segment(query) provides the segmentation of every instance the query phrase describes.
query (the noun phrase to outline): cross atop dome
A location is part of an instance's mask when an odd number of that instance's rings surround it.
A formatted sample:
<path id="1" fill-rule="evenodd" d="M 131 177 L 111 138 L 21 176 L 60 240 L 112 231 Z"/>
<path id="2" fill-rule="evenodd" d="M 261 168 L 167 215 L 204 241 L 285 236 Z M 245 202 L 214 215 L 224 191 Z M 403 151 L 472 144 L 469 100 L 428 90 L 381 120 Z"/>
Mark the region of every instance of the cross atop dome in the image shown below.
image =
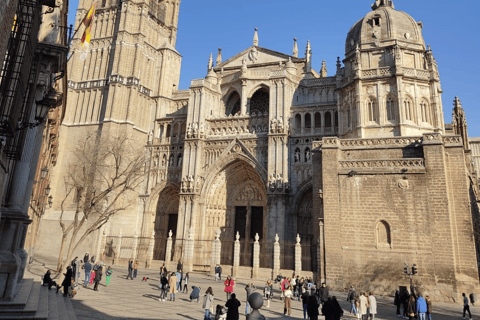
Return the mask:
<path id="1" fill-rule="evenodd" d="M 393 9 L 394 9 L 394 5 L 392 0 L 375 0 L 375 2 L 376 3 L 372 4 L 372 10 L 375 10 L 379 8 L 380 7 L 385 6 L 389 6 Z"/>

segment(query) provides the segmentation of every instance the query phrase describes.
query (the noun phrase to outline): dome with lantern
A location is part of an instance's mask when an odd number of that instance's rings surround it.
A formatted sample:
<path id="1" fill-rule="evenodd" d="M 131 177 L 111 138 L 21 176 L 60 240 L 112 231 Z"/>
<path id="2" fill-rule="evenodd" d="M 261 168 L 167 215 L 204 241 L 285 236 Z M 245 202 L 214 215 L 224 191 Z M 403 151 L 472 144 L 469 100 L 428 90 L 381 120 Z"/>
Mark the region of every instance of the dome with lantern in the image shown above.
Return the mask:
<path id="1" fill-rule="evenodd" d="M 376 0 L 372 6 L 372 10 L 366 16 L 355 23 L 348 33 L 345 48 L 346 54 L 354 51 L 357 45 L 362 49 L 366 49 L 369 47 L 383 47 L 403 43 L 420 50 L 425 48 L 425 43 L 422 34 L 422 28 L 423 26 L 421 21 L 417 22 L 408 14 L 402 11 L 396 11 L 392 0 Z"/>

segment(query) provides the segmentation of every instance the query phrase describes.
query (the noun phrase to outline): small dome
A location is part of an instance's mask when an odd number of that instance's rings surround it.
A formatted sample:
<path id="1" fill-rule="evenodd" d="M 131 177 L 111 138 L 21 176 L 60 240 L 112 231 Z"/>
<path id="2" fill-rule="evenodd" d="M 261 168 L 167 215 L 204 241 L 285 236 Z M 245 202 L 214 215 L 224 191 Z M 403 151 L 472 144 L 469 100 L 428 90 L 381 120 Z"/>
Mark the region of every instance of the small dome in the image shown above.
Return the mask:
<path id="1" fill-rule="evenodd" d="M 417 22 L 409 15 L 402 11 L 398 11 L 394 9 L 393 1 L 387 0 L 376 0 L 376 3 L 372 5 L 372 11 L 368 13 L 365 17 L 355 23 L 348 33 L 345 48 L 346 54 L 354 50 L 357 44 L 361 47 L 365 45 L 370 44 L 378 47 L 383 45 L 390 46 L 395 44 L 394 41 L 417 45 L 425 49 L 425 45 L 421 30 L 422 26 L 421 22 Z"/>

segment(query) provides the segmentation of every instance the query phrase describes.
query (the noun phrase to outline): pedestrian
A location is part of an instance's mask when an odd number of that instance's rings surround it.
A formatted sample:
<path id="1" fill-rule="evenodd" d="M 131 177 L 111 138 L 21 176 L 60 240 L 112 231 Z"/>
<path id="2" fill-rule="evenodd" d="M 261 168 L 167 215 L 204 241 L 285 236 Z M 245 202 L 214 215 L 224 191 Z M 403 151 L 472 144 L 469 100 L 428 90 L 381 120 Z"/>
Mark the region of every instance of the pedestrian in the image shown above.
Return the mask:
<path id="1" fill-rule="evenodd" d="M 166 276 L 166 273 L 162 273 L 160 277 L 160 294 L 159 301 L 165 301 L 166 297 L 167 297 L 168 285 L 168 280 Z"/>
<path id="2" fill-rule="evenodd" d="M 135 261 L 134 265 L 133 263 L 133 278 L 134 280 L 137 276 L 138 268 L 139 264 L 138 261 Z"/>
<path id="3" fill-rule="evenodd" d="M 73 273 L 75 284 L 77 284 L 79 276 L 80 276 L 80 262 L 77 257 L 76 256 L 73 262 Z"/>
<path id="4" fill-rule="evenodd" d="M 409 294 L 407 290 L 405 290 L 401 296 L 401 302 L 403 306 L 403 317 L 406 319 L 408 319 L 408 304 L 410 295 Z"/>
<path id="5" fill-rule="evenodd" d="M 325 320 L 335 320 L 335 308 L 333 304 L 332 299 L 331 297 L 328 297 L 326 301 L 323 303 L 322 310 L 323 315 Z"/>
<path id="6" fill-rule="evenodd" d="M 182 259 L 180 259 L 177 264 L 177 272 L 179 270 L 183 270 L 183 264 L 181 260 Z"/>
<path id="7" fill-rule="evenodd" d="M 361 292 L 359 300 L 360 304 L 360 308 L 358 311 L 358 312 L 361 316 L 362 319 L 366 320 L 367 311 L 368 305 L 368 301 L 365 295 L 367 295 L 363 292 Z"/>
<path id="8" fill-rule="evenodd" d="M 249 283 L 245 288 L 246 292 L 246 309 L 245 314 L 247 315 L 252 312 L 252 311 L 249 304 L 248 300 L 250 296 L 256 289 L 256 288 L 253 283 Z"/>
<path id="9" fill-rule="evenodd" d="M 84 263 L 90 262 L 89 261 L 89 252 L 86 252 L 85 256 L 84 254 L 84 260 L 83 258 Z"/>
<path id="10" fill-rule="evenodd" d="M 307 308 L 307 312 L 310 319 L 311 320 L 318 320 L 318 316 L 319 314 L 318 310 L 319 306 L 317 299 L 313 296 L 310 296 L 308 300 Z"/>
<path id="11" fill-rule="evenodd" d="M 220 265 L 218 263 L 215 268 L 215 281 L 219 280 L 220 281 L 221 281 L 221 277 L 222 269 Z"/>
<path id="12" fill-rule="evenodd" d="M 113 270 L 110 265 L 109 267 L 108 265 L 108 267 L 105 274 L 106 276 L 106 286 L 108 286 L 112 275 L 113 274 Z"/>
<path id="13" fill-rule="evenodd" d="M 192 291 L 190 295 L 190 301 L 191 303 L 193 299 L 196 299 L 198 304 L 199 302 L 199 297 L 201 289 L 201 288 L 196 286 L 192 286 Z"/>
<path id="14" fill-rule="evenodd" d="M 469 315 L 469 319 L 472 320 L 472 318 L 469 306 L 469 300 L 465 293 L 462 293 L 462 294 L 464 301 L 463 315 L 463 319 L 465 319 L 466 311 L 468 311 Z"/>
<path id="15" fill-rule="evenodd" d="M 98 291 L 98 285 L 101 281 L 103 273 L 102 267 L 99 267 L 96 271 L 94 281 L 95 279 L 94 291 Z"/>
<path id="16" fill-rule="evenodd" d="M 170 277 L 168 281 L 170 297 L 170 301 L 172 301 L 172 295 L 173 297 L 173 301 L 175 301 L 175 293 L 177 292 L 176 287 L 177 281 L 177 277 L 175 273 L 173 272 L 172 272 Z"/>
<path id="17" fill-rule="evenodd" d="M 396 310 L 397 317 L 399 317 L 401 316 L 400 309 L 402 304 L 401 303 L 400 294 L 399 290 L 396 290 L 395 293 L 394 301 L 394 305 L 398 308 Z"/>
<path id="18" fill-rule="evenodd" d="M 425 298 L 427 305 L 427 316 L 428 320 L 432 320 L 432 303 L 430 297 L 427 295 Z"/>
<path id="19" fill-rule="evenodd" d="M 87 260 L 84 265 L 83 268 L 84 268 L 85 276 L 84 287 L 87 287 L 90 281 L 91 271 L 92 271 L 92 267 L 91 263 Z M 88 254 L 87 252 L 86 257 Z"/>
<path id="20" fill-rule="evenodd" d="M 325 283 L 322 283 L 322 285 L 320 289 L 320 300 L 322 305 L 326 302 L 329 296 L 329 292 L 328 288 L 327 288 Z"/>
<path id="21" fill-rule="evenodd" d="M 225 305 L 227 308 L 227 315 L 226 320 L 239 320 L 239 314 L 238 309 L 241 305 L 240 301 L 236 299 L 236 297 L 235 293 L 231 293 L 230 297 L 227 301 Z M 227 276 L 227 282 L 228 280 L 229 276 L 228 278 Z"/>
<path id="22" fill-rule="evenodd" d="M 418 319 L 421 320 L 426 320 L 425 316 L 427 312 L 427 304 L 422 295 L 420 295 L 417 300 L 416 305 L 416 311 L 418 315 Z"/>
<path id="23" fill-rule="evenodd" d="M 356 314 L 355 300 L 357 295 L 355 290 L 353 286 L 350 286 L 349 291 L 347 297 L 347 302 L 350 302 L 351 304 L 351 308 L 350 313 L 352 313 Z"/>
<path id="24" fill-rule="evenodd" d="M 292 288 L 290 285 L 284 293 L 285 298 L 284 303 L 284 316 L 286 313 L 289 317 L 291 314 L 291 300 L 293 296 Z"/>
<path id="25" fill-rule="evenodd" d="M 303 310 L 304 319 L 307 319 L 307 316 L 306 318 L 308 311 L 307 313 L 308 303 L 309 301 L 311 296 L 306 292 L 301 295 Z"/>
<path id="26" fill-rule="evenodd" d="M 93 255 L 90 260 L 91 260 L 91 263 L 95 263 L 95 259 L 96 259 L 95 255 Z"/>
<path id="27" fill-rule="evenodd" d="M 265 285 L 264 292 L 264 296 L 267 301 L 267 306 L 265 307 L 269 308 L 270 306 L 270 300 L 272 299 L 273 289 L 273 285 L 270 279 L 269 279 Z"/>
<path id="28" fill-rule="evenodd" d="M 95 277 L 95 273 L 96 269 L 92 268 L 92 270 L 90 276 L 90 282 L 88 283 L 93 284 L 94 279 Z"/>
<path id="29" fill-rule="evenodd" d="M 56 282 L 51 278 L 51 272 L 52 271 L 48 270 L 47 271 L 43 278 L 43 285 L 46 286 L 44 285 L 48 286 L 49 291 L 53 286 L 57 289 L 57 293 L 60 286 L 58 286 Z"/>
<path id="30" fill-rule="evenodd" d="M 177 278 L 178 284 L 177 282 L 178 288 L 177 286 L 177 291 L 182 291 L 183 274 L 183 270 L 179 270 L 177 274 Z"/>
<path id="31" fill-rule="evenodd" d="M 63 295 L 65 298 L 68 294 L 68 289 L 71 285 L 72 277 L 72 270 L 71 266 L 68 266 L 66 270 L 66 273 L 64 273 L 64 279 L 61 285 L 63 286 Z M 57 291 L 58 293 L 58 288 Z"/>
<path id="32" fill-rule="evenodd" d="M 361 319 L 362 317 L 360 310 L 360 298 L 358 295 L 355 299 L 356 313 L 357 319 Z"/>
<path id="33" fill-rule="evenodd" d="M 332 304 L 334 308 L 334 319 L 336 320 L 340 320 L 344 313 L 343 309 L 340 305 L 335 295 L 334 297 L 333 295 L 332 300 Z"/>
<path id="34" fill-rule="evenodd" d="M 183 280 L 184 278 L 184 284 L 183 293 L 188 293 L 188 286 L 189 276 L 189 272 L 187 272 L 184 277 Z"/>
<path id="35" fill-rule="evenodd" d="M 224 291 L 226 292 L 227 300 L 229 300 L 233 291 L 235 283 L 233 279 L 229 276 L 227 276 L 227 278 L 225 282 L 224 283 L 225 287 Z"/>
<path id="36" fill-rule="evenodd" d="M 205 311 L 205 319 L 211 319 L 212 311 L 213 311 L 213 307 L 212 303 L 214 299 L 214 296 L 213 291 L 211 287 L 209 287 L 206 292 L 204 296 L 203 306 L 202 307 Z"/>
<path id="37" fill-rule="evenodd" d="M 129 277 L 132 281 L 133 279 L 133 262 L 131 259 L 128 263 L 128 272 L 126 280 L 127 279 L 128 281 Z"/>
<path id="38" fill-rule="evenodd" d="M 167 274 L 167 270 L 165 266 L 165 263 L 163 263 L 162 267 L 160 269 L 160 275 L 165 274 L 165 275 Z"/>
<path id="39" fill-rule="evenodd" d="M 376 298 L 373 294 L 373 292 L 370 292 L 369 295 L 368 300 L 369 298 L 370 312 L 370 319 L 373 320 L 374 320 L 377 313 L 377 305 Z"/>
<path id="40" fill-rule="evenodd" d="M 281 284 L 282 296 L 280 297 L 284 298 L 285 294 L 285 291 L 289 288 L 290 284 L 287 278 L 285 277 L 282 282 Z"/>
<path id="41" fill-rule="evenodd" d="M 413 295 L 410 295 L 408 302 L 407 311 L 409 319 L 409 320 L 413 320 L 414 319 L 416 310 L 415 299 Z"/>
<path id="42" fill-rule="evenodd" d="M 68 289 L 68 294 L 69 298 L 73 298 L 77 293 L 77 287 L 75 283 L 74 279 L 72 279 L 70 287 Z"/>

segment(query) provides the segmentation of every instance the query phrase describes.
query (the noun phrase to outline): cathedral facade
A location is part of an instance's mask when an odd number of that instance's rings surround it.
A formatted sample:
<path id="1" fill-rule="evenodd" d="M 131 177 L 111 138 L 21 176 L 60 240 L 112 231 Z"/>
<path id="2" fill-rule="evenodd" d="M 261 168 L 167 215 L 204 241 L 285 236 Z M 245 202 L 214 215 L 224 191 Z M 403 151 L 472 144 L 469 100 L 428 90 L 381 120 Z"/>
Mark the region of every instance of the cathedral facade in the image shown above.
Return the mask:
<path id="1" fill-rule="evenodd" d="M 470 160 L 465 118 L 458 98 L 455 103 L 459 114 L 454 133 L 445 131 L 439 72 L 432 50 L 426 47 L 422 34 L 423 25 L 404 12 L 396 10 L 391 0 L 377 0 L 369 13 L 352 27 L 347 36 L 344 59 L 338 59 L 334 74 L 329 76 L 324 62 L 319 73 L 312 68 L 312 54 L 309 42 L 302 58 L 295 39 L 292 54 L 284 54 L 261 47 L 256 29 L 251 47 L 223 62 L 220 49 L 215 62 L 210 57 L 205 78 L 192 80 L 189 90 L 178 90 L 181 56 L 175 49 L 179 1 L 123 1 L 105 0 L 97 11 L 97 26 L 87 60 L 74 56 L 70 61 L 69 102 L 62 128 L 63 152 L 56 167 L 67 168 L 69 146 L 90 128 L 112 135 L 125 132 L 144 144 L 149 160 L 145 182 L 131 210 L 111 219 L 108 226 L 110 236 L 119 231 L 125 236 L 153 237 L 153 261 L 182 261 L 188 270 L 204 270 L 212 266 L 212 242 L 220 232 L 222 266 L 233 266 L 235 238 L 239 236 L 241 249 L 240 266 L 252 267 L 253 247 L 257 234 L 261 248 L 260 268 L 272 272 L 275 237 L 281 240 L 280 270 L 294 270 L 296 237 L 300 237 L 302 270 L 327 281 L 332 288 L 343 288 L 351 284 L 388 292 L 409 281 L 402 275 L 404 262 L 415 263 L 424 271 L 419 282 L 427 288 L 442 287 L 454 299 L 462 288 L 476 288 L 479 279 L 472 219 L 476 207 L 475 192 L 470 181 L 475 178 Z M 56 199 L 50 215 L 52 222 L 60 206 L 62 169 L 57 172 Z M 82 0 L 77 14 L 78 24 L 91 4 L 90 0 Z M 98 235 L 89 245 L 96 246 L 103 238 Z M 148 259 L 143 253 L 129 258 Z M 173 244 L 171 252 L 167 247 L 169 236 Z"/>

